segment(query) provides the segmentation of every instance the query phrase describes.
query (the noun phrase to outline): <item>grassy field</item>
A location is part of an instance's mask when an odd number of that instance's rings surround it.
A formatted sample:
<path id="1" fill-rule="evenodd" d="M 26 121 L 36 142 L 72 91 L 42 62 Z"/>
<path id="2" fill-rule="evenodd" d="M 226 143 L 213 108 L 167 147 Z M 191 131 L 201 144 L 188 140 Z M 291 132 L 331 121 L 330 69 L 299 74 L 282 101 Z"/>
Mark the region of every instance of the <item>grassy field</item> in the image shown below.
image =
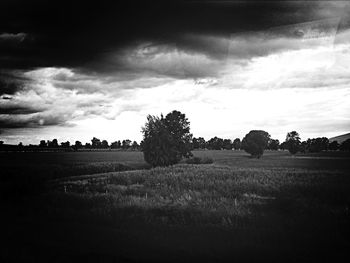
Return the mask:
<path id="1" fill-rule="evenodd" d="M 195 156 L 213 158 L 214 164 L 192 165 L 181 163 L 172 167 L 151 169 L 143 162 L 142 153 L 134 152 L 25 153 L 2 154 L 1 170 L 7 171 L 1 185 L 6 193 L 2 202 L 3 219 L 1 239 L 7 244 L 2 250 L 2 262 L 37 261 L 65 262 L 69 261 L 100 262 L 233 262 L 321 262 L 325 261 L 348 262 L 350 243 L 350 158 L 348 153 L 327 153 L 290 156 L 288 152 L 265 152 L 262 159 L 252 159 L 242 151 L 194 151 Z M 27 175 L 44 177 L 47 170 L 47 179 L 39 190 L 32 186 L 22 192 L 15 187 Z M 13 198 L 11 191 L 17 191 L 17 197 Z M 7 179 L 17 173 L 16 180 Z"/>

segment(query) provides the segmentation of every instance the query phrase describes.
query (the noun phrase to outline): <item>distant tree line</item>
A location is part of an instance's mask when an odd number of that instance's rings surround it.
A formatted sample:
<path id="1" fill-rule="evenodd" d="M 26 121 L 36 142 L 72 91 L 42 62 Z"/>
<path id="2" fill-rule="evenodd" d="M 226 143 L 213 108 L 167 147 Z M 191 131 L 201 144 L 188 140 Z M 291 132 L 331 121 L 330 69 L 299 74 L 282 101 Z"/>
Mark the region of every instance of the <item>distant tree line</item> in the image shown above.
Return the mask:
<path id="1" fill-rule="evenodd" d="M 221 138 L 216 136 L 207 141 L 202 137 L 194 137 L 189 140 L 188 144 L 191 150 L 246 150 L 250 153 L 252 147 L 252 141 L 254 142 L 255 148 L 260 145 L 259 149 L 253 150 L 257 154 L 251 154 L 257 157 L 260 155 L 261 150 L 288 150 L 291 154 L 302 153 L 313 153 L 325 151 L 350 151 L 350 138 L 340 143 L 336 141 L 329 142 L 329 139 L 325 137 L 314 138 L 301 141 L 298 133 L 294 131 L 288 133 L 284 142 L 280 143 L 278 139 L 272 139 L 268 133 L 264 134 L 264 131 L 252 131 L 250 135 L 247 134 L 241 142 L 241 138 L 236 138 L 233 140 L 225 138 Z M 59 143 L 57 139 L 49 140 L 41 140 L 38 145 L 31 144 L 24 146 L 22 142 L 17 145 L 12 145 L 4 144 L 4 141 L 0 141 L 0 149 L 11 150 L 42 149 L 51 150 L 49 149 L 76 150 L 110 149 L 131 150 L 141 150 L 140 144 L 135 141 L 132 141 L 128 139 L 115 141 L 110 143 L 106 140 L 101 140 L 93 136 L 90 143 L 82 144 L 79 140 L 72 144 L 68 141 L 62 142 Z M 260 138 L 262 142 L 255 143 L 254 141 Z"/>
<path id="2" fill-rule="evenodd" d="M 305 141 L 301 141 L 299 135 L 296 131 L 292 131 L 287 134 L 285 142 L 280 145 L 280 149 L 284 149 L 289 150 L 291 154 L 296 154 L 297 152 L 306 153 L 313 153 L 325 151 L 338 151 L 336 150 L 345 151 L 350 151 L 350 138 L 344 141 L 340 144 L 336 141 L 330 142 L 328 138 L 324 137 L 319 137 L 310 139 L 310 138 Z"/>
<path id="3" fill-rule="evenodd" d="M 192 156 L 191 150 L 244 150 L 253 157 L 260 158 L 263 154 L 265 150 L 287 150 L 293 155 L 299 152 L 318 152 L 330 150 L 337 150 L 350 151 L 349 145 L 350 139 L 344 142 L 340 145 L 336 142 L 331 142 L 326 138 L 316 138 L 301 142 L 299 135 L 296 131 L 288 132 L 285 141 L 281 144 L 278 139 L 273 139 L 268 132 L 260 130 L 253 130 L 246 134 L 242 141 L 238 138 L 233 140 L 225 138 L 220 138 L 216 136 L 207 141 L 202 137 L 193 137 L 190 131 L 190 123 L 184 114 L 178 111 L 173 111 L 164 116 L 154 116 L 148 115 L 146 123 L 142 130 L 143 136 L 143 140 L 141 143 L 141 149 L 144 154 L 145 161 L 154 166 L 165 166 L 177 163 L 183 158 L 188 158 Z"/>
<path id="4" fill-rule="evenodd" d="M 350 151 L 349 145 L 350 143 L 350 139 L 345 141 L 340 144 L 336 141 L 329 142 L 329 139 L 325 137 L 321 137 L 309 139 L 305 141 L 301 141 L 298 132 L 293 131 L 288 133 L 284 142 L 280 143 L 281 142 L 277 139 L 270 138 L 270 135 L 266 134 L 262 137 L 266 137 L 266 142 L 264 142 L 264 150 L 289 150 L 293 154 L 300 152 L 305 153 L 310 152 L 312 153 L 326 151 Z M 216 136 L 207 141 L 202 137 L 193 137 L 192 142 L 192 149 L 199 150 L 205 150 L 203 149 L 212 150 L 245 150 L 242 146 L 242 142 L 239 137 L 232 141 L 229 139 L 218 138 Z"/>
<path id="5" fill-rule="evenodd" d="M 242 142 L 240 138 L 236 138 L 232 141 L 231 139 L 226 139 L 220 138 L 215 136 L 207 141 L 202 137 L 193 137 L 192 142 L 192 149 L 199 150 L 203 149 L 212 150 L 239 150 L 243 149 L 242 146 Z M 265 149 L 272 150 L 278 150 L 280 145 L 280 143 L 278 139 L 268 139 L 267 145 Z"/>
<path id="6" fill-rule="evenodd" d="M 134 141 L 128 139 L 115 141 L 109 144 L 107 140 L 101 140 L 95 137 L 91 138 L 91 143 L 86 143 L 83 145 L 79 140 L 72 144 L 68 141 L 59 143 L 57 139 L 49 140 L 41 140 L 39 145 L 32 145 L 24 146 L 21 142 L 17 145 L 8 145 L 0 140 L 0 149 L 9 150 L 61 150 L 76 150 L 111 149 L 134 150 L 143 150 L 145 161 L 154 166 L 165 166 L 177 163 L 184 157 L 188 158 L 192 156 L 191 150 L 244 150 L 254 157 L 259 158 L 263 155 L 264 150 L 287 150 L 293 155 L 299 152 L 304 153 L 310 152 L 335 151 L 350 151 L 350 139 L 345 140 L 340 144 L 336 141 L 329 142 L 329 138 L 323 137 L 308 139 L 305 141 L 301 141 L 299 134 L 295 131 L 288 132 L 285 141 L 281 143 L 276 139 L 271 138 L 268 132 L 260 130 L 251 130 L 243 139 L 237 138 L 233 140 L 226 138 L 220 138 L 216 136 L 207 141 L 202 137 L 194 137 L 190 132 L 190 123 L 184 114 L 175 110 L 164 116 L 148 116 L 146 124 L 142 129 L 143 139 L 140 144 Z"/>
<path id="7" fill-rule="evenodd" d="M 127 139 L 120 141 L 120 140 L 113 142 L 109 144 L 107 140 L 101 140 L 95 137 L 94 136 L 92 140 L 91 138 L 91 143 L 86 143 L 84 144 L 80 141 L 75 141 L 74 145 L 68 141 L 59 143 L 57 139 L 49 140 L 40 140 L 38 145 L 31 144 L 24 146 L 22 142 L 17 145 L 10 145 L 4 144 L 4 142 L 0 140 L 0 149 L 11 150 L 67 150 L 76 151 L 80 150 L 107 149 L 136 150 L 140 150 L 140 145 L 136 141 L 132 141 Z"/>

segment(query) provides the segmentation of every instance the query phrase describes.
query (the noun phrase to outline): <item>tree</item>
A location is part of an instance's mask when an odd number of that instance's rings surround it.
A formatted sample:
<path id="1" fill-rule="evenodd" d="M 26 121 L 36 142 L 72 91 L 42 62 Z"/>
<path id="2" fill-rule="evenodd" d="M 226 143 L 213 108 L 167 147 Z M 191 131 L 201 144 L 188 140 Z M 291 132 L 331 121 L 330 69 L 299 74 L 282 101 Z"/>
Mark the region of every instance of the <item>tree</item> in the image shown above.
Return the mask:
<path id="1" fill-rule="evenodd" d="M 185 115 L 178 111 L 173 111 L 164 118 L 162 114 L 160 117 L 148 115 L 146 125 L 142 128 L 143 140 L 141 143 L 141 148 L 143 152 L 145 161 L 153 166 L 166 166 L 178 163 L 183 157 L 188 158 L 192 156 L 191 149 L 192 134 L 190 134 L 190 124 Z"/>
<path id="2" fill-rule="evenodd" d="M 101 144 L 101 148 L 105 148 L 103 149 L 109 148 L 109 144 L 108 144 L 107 140 L 103 140 Z"/>
<path id="3" fill-rule="evenodd" d="M 339 147 L 341 151 L 350 151 L 350 139 L 348 139 L 346 140 L 341 143 L 340 147 Z"/>
<path id="4" fill-rule="evenodd" d="M 125 140 L 123 140 L 122 143 L 122 147 L 123 149 L 127 149 L 131 147 L 131 140 L 127 139 Z"/>
<path id="5" fill-rule="evenodd" d="M 199 149 L 205 149 L 206 145 L 206 142 L 204 138 L 203 137 L 199 137 L 197 138 Z"/>
<path id="6" fill-rule="evenodd" d="M 331 141 L 333 142 L 329 143 L 329 145 L 328 149 L 334 151 L 335 151 L 339 149 L 339 143 L 336 141 Z"/>
<path id="7" fill-rule="evenodd" d="M 223 148 L 227 150 L 232 150 L 232 141 L 229 139 L 224 139 L 223 142 Z"/>
<path id="8" fill-rule="evenodd" d="M 116 141 L 112 143 L 111 144 L 111 148 L 113 149 L 117 149 L 121 148 L 121 143 L 118 139 L 118 141 Z"/>
<path id="9" fill-rule="evenodd" d="M 93 139 L 91 141 L 91 147 L 94 148 L 101 148 L 101 143 L 100 139 L 99 139 L 95 137 L 93 137 Z"/>
<path id="10" fill-rule="evenodd" d="M 48 147 L 53 148 L 58 148 L 59 144 L 58 146 L 58 142 L 57 139 L 53 139 L 52 141 L 48 141 Z"/>
<path id="11" fill-rule="evenodd" d="M 61 147 L 64 148 L 69 148 L 70 146 L 70 142 L 68 141 L 64 142 L 61 142 Z"/>
<path id="12" fill-rule="evenodd" d="M 238 138 L 236 138 L 235 140 L 234 138 L 233 145 L 234 150 L 238 150 L 241 149 L 241 140 Z"/>
<path id="13" fill-rule="evenodd" d="M 286 143 L 284 142 L 282 142 L 279 147 L 279 149 L 284 150 L 286 150 Z"/>
<path id="14" fill-rule="evenodd" d="M 193 137 L 192 142 L 192 148 L 195 149 L 199 149 L 199 143 L 197 138 Z"/>
<path id="15" fill-rule="evenodd" d="M 280 143 L 278 139 L 271 139 L 268 144 L 268 149 L 271 150 L 278 150 L 279 148 Z"/>
<path id="16" fill-rule="evenodd" d="M 291 131 L 293 132 L 288 132 L 286 138 L 284 145 L 284 148 L 288 150 L 290 153 L 294 155 L 295 154 L 300 150 L 300 143 L 301 145 L 299 134 L 295 131 Z"/>
<path id="17" fill-rule="evenodd" d="M 82 143 L 79 141 L 75 141 L 74 148 L 76 150 L 80 149 L 81 147 L 82 149 Z"/>
<path id="18" fill-rule="evenodd" d="M 208 149 L 221 150 L 223 148 L 224 144 L 224 140 L 221 138 L 219 138 L 215 136 L 215 137 L 210 139 L 207 143 Z"/>
<path id="19" fill-rule="evenodd" d="M 193 149 L 204 149 L 206 145 L 205 139 L 202 137 L 195 138 L 195 137 L 192 139 L 192 143 Z"/>
<path id="20" fill-rule="evenodd" d="M 254 157 L 259 158 L 263 155 L 263 153 L 267 146 L 270 139 L 270 135 L 266 132 L 261 130 L 253 130 L 246 134 L 242 141 L 242 147 L 246 152 L 250 154 Z"/>
<path id="21" fill-rule="evenodd" d="M 87 149 L 91 149 L 92 145 L 89 143 L 85 143 L 85 144 L 84 148 Z"/>
<path id="22" fill-rule="evenodd" d="M 41 140 L 39 146 L 40 147 L 47 147 L 47 144 L 45 140 Z"/>
<path id="23" fill-rule="evenodd" d="M 139 144 L 135 141 L 133 141 L 132 146 L 131 146 L 133 150 L 137 150 L 139 148 Z"/>
<path id="24" fill-rule="evenodd" d="M 329 142 L 328 138 L 324 137 L 320 138 L 319 136 L 318 138 L 314 138 L 310 140 L 308 140 L 308 148 L 309 152 L 320 152 L 328 149 Z"/>

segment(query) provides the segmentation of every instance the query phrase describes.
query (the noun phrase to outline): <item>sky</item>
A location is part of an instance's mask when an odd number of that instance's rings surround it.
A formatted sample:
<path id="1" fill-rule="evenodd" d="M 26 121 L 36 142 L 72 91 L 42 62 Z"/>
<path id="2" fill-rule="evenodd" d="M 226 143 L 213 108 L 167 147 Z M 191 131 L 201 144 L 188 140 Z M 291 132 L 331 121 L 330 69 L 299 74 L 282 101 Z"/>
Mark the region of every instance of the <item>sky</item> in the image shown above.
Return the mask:
<path id="1" fill-rule="evenodd" d="M 35 1 L 5 0 L 0 2 L 0 139 L 8 143 L 38 144 L 40 140 L 79 141 L 88 142 L 95 137 L 111 142 L 126 139 L 142 141 L 141 130 L 146 121 L 147 115 L 165 115 L 173 110 L 178 110 L 185 114 L 191 124 L 191 132 L 196 137 L 203 137 L 207 140 L 215 136 L 233 139 L 242 138 L 252 129 L 266 130 L 274 138 L 284 141 L 287 132 L 297 130 L 302 140 L 317 137 L 331 137 L 350 132 L 350 3 L 346 1 L 139 1 Z"/>

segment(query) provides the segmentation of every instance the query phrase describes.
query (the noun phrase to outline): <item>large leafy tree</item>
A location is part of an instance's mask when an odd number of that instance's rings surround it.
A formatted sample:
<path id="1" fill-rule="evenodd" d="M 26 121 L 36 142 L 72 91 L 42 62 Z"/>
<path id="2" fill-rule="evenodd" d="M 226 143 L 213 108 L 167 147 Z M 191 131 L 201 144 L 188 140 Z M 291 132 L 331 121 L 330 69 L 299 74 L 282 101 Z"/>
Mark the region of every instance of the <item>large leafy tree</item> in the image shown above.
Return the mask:
<path id="1" fill-rule="evenodd" d="M 290 153 L 294 155 L 295 154 L 300 150 L 301 141 L 299 135 L 296 131 L 292 131 L 287 133 L 286 139 L 284 143 L 284 148 L 288 150 Z"/>
<path id="2" fill-rule="evenodd" d="M 254 157 L 259 158 L 263 155 L 264 150 L 267 148 L 269 140 L 270 140 L 270 135 L 266 131 L 260 130 L 253 130 L 246 134 L 242 141 L 241 145 L 242 149 L 243 149 Z"/>
<path id="3" fill-rule="evenodd" d="M 178 111 L 172 111 L 171 113 L 167 114 L 165 118 L 162 114 L 160 117 L 148 115 L 146 125 L 142 129 L 143 137 L 143 141 L 141 142 L 141 146 L 144 156 L 145 161 L 153 166 L 166 166 L 178 163 L 183 157 L 187 158 L 192 156 L 191 149 L 192 134 L 190 132 L 190 124 L 185 115 Z"/>

